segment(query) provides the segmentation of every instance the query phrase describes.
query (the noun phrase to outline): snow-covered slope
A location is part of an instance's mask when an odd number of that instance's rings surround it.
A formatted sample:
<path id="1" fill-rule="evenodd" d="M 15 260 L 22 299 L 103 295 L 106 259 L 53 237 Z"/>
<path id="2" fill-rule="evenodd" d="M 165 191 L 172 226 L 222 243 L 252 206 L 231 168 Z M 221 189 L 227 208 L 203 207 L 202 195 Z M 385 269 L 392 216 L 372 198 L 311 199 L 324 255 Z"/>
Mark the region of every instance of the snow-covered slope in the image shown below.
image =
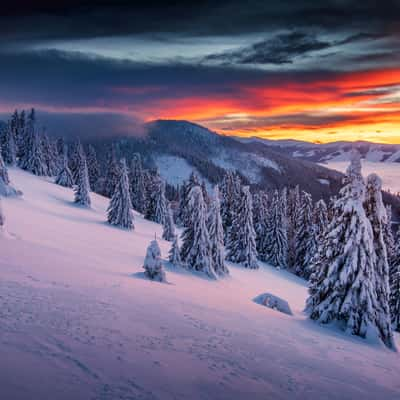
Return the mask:
<path id="1" fill-rule="evenodd" d="M 202 176 L 197 169 L 189 164 L 184 158 L 171 155 L 158 155 L 153 157 L 154 161 L 156 165 L 159 170 L 161 176 L 164 180 L 170 184 L 174 185 L 181 184 L 184 180 L 188 180 L 192 172 L 198 176 Z"/>
<path id="2" fill-rule="evenodd" d="M 168 267 L 167 273 L 168 285 L 143 280 L 140 272 L 147 245 L 161 230 L 159 226 L 136 215 L 134 232 L 120 230 L 105 224 L 106 199 L 92 194 L 93 209 L 87 211 L 72 204 L 73 192 L 13 168 L 9 176 L 24 193 L 24 197 L 3 199 L 8 234 L 0 236 L 0 378 L 1 398 L 9 400 L 30 399 L 111 399 L 326 399 L 398 399 L 400 394 L 399 368 L 400 358 L 397 354 L 308 321 L 302 313 L 307 289 L 302 281 L 283 271 L 277 271 L 264 264 L 259 271 L 249 271 L 231 265 L 231 278 L 215 282 Z M 266 291 L 288 301 L 294 315 L 289 316 L 256 304 L 252 299 Z M 160 246 L 165 258 L 170 244 L 160 240 Z"/>

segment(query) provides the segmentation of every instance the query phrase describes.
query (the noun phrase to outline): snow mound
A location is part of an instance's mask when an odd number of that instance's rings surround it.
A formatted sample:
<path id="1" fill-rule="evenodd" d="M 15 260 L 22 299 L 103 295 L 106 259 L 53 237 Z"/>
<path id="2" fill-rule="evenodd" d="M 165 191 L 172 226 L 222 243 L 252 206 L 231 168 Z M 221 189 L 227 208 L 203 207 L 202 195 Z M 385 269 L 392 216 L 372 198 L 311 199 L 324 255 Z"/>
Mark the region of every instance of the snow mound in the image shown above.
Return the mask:
<path id="1" fill-rule="evenodd" d="M 260 295 L 252 300 L 256 303 L 275 310 L 288 315 L 293 315 L 289 303 L 285 300 L 281 298 L 270 293 L 265 293 Z"/>

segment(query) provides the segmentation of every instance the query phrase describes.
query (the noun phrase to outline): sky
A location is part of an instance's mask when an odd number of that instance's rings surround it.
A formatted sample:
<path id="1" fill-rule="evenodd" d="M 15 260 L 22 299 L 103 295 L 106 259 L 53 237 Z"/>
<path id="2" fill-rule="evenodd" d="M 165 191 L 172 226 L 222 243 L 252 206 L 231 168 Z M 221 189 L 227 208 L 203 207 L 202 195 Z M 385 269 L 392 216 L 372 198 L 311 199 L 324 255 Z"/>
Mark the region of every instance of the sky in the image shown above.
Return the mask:
<path id="1" fill-rule="evenodd" d="M 114 0 L 81 1 L 15 0 L 3 5 L 0 14 L 0 113 L 3 119 L 15 109 L 35 107 L 42 122 L 49 130 L 64 134 L 99 135 L 123 135 L 140 133 L 143 122 L 155 119 L 183 119 L 198 123 L 225 135 L 256 136 L 274 139 L 291 138 L 316 142 L 330 142 L 340 140 L 364 140 L 400 144 L 400 0 L 374 1 L 370 0 L 280 1 L 249 0 L 245 1 L 132 1 Z"/>

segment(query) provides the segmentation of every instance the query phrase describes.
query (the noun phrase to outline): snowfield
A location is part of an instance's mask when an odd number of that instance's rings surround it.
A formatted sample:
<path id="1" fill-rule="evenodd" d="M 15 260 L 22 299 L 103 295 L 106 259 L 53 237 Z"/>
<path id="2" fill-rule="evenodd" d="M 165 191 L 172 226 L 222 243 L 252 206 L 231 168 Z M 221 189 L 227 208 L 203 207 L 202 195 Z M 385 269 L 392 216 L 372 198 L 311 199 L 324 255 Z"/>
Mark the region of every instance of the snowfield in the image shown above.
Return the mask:
<path id="1" fill-rule="evenodd" d="M 155 399 L 235 399 L 400 399 L 400 355 L 385 348 L 310 322 L 302 312 L 307 294 L 306 283 L 286 272 L 276 270 L 266 265 L 255 271 L 231 265 L 231 278 L 213 281 L 167 266 L 167 284 L 144 280 L 141 273 L 147 246 L 154 236 L 161 237 L 161 227 L 135 214 L 135 232 L 130 232 L 109 226 L 106 222 L 107 199 L 92 193 L 92 210 L 82 209 L 73 204 L 73 192 L 17 169 L 10 169 L 10 177 L 14 185 L 25 193 L 22 198 L 3 198 L 7 233 L 0 233 L 0 374 L 1 398 L 6 400 Z M 255 297 L 267 292 L 289 301 L 293 317 L 252 302 Z M 162 255 L 166 258 L 170 243 L 159 239 Z M 400 348 L 399 335 L 395 336 Z"/>

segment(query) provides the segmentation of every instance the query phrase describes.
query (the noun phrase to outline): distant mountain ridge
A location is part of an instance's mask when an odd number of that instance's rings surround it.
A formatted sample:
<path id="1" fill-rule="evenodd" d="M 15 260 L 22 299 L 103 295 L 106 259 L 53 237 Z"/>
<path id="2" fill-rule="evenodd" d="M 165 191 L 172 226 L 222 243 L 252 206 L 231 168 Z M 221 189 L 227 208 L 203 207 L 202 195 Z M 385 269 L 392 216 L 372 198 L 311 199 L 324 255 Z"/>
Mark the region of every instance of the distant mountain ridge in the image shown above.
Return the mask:
<path id="1" fill-rule="evenodd" d="M 286 186 L 292 187 L 298 184 L 302 189 L 311 193 L 315 199 L 327 198 L 337 192 L 341 184 L 342 174 L 310 162 L 294 158 L 267 146 L 260 146 L 255 142 L 244 143 L 229 137 L 220 135 L 204 127 L 187 121 L 165 120 L 151 121 L 145 125 L 147 135 L 143 137 L 128 137 L 120 138 L 117 143 L 120 154 L 129 160 L 134 152 L 140 152 L 148 167 L 158 167 L 162 176 L 171 183 L 178 183 L 183 179 L 187 178 L 191 171 L 195 171 L 200 177 L 212 184 L 219 182 L 226 170 L 237 170 L 252 186 L 268 189 L 282 188 Z M 101 146 L 108 143 L 103 138 L 96 145 L 101 154 Z M 116 142 L 111 137 L 109 141 Z"/>
<path id="2" fill-rule="evenodd" d="M 341 141 L 323 144 L 314 143 L 294 140 L 272 140 L 255 137 L 245 138 L 234 137 L 234 139 L 242 143 L 257 143 L 272 148 L 276 151 L 300 159 L 320 163 L 331 161 L 349 161 L 350 157 L 350 153 L 352 149 L 357 149 L 363 158 L 369 161 L 378 162 L 400 162 L 400 145 L 396 144 L 390 144 L 376 143 L 365 141 L 357 141 L 353 142 L 347 141 Z"/>

